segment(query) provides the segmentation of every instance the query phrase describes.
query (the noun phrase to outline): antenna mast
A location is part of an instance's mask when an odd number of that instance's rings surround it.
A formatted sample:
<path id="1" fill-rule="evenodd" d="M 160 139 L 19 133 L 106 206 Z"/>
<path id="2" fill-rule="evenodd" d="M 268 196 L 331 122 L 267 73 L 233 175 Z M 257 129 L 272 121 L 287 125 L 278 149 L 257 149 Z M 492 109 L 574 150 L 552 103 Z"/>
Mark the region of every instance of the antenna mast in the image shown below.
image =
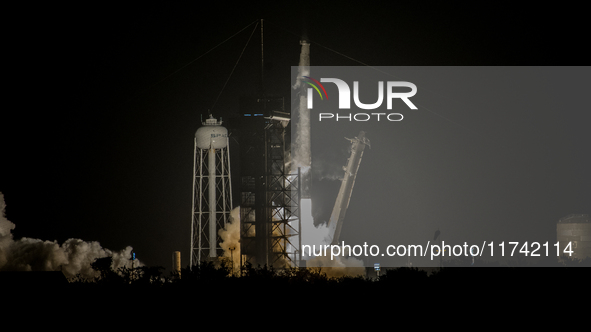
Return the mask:
<path id="1" fill-rule="evenodd" d="M 261 91 L 264 97 L 264 58 L 263 39 L 263 19 L 261 19 Z"/>

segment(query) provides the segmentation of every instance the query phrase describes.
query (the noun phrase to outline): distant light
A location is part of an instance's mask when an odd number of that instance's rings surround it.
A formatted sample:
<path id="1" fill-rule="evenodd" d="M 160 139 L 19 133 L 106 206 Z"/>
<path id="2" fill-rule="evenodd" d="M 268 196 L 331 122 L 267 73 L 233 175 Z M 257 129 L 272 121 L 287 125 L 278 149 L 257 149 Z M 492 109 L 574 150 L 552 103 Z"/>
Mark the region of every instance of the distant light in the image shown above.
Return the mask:
<path id="1" fill-rule="evenodd" d="M 254 116 L 263 116 L 263 114 L 254 114 Z"/>
<path id="2" fill-rule="evenodd" d="M 374 266 L 374 270 L 376 271 L 380 271 L 380 263 L 375 263 Z"/>
<path id="3" fill-rule="evenodd" d="M 251 114 L 244 114 L 244 116 L 251 116 Z"/>

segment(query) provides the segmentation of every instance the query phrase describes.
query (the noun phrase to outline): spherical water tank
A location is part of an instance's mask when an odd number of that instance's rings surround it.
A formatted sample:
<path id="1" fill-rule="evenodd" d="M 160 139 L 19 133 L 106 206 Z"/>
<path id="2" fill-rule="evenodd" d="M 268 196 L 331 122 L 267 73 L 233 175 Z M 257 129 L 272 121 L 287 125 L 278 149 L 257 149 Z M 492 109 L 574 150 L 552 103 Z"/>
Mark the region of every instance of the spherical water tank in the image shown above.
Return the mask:
<path id="1" fill-rule="evenodd" d="M 203 126 L 198 129 L 195 134 L 197 147 L 201 149 L 211 149 L 209 148 L 219 149 L 223 148 L 227 146 L 228 131 L 225 127 L 221 126 L 222 121 L 218 121 L 210 115 L 210 118 L 206 120 L 203 124 Z"/>

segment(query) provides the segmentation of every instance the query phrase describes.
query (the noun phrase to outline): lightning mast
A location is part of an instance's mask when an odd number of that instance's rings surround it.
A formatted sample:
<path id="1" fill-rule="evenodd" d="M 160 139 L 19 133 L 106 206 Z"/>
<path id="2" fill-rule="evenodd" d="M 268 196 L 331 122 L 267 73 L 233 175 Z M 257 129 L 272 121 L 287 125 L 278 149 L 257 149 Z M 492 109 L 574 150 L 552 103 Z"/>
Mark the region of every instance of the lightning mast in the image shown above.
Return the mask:
<path id="1" fill-rule="evenodd" d="M 288 148 L 290 143 L 286 138 L 289 134 L 291 115 L 285 107 L 283 98 L 266 94 L 263 85 L 264 62 L 263 51 L 263 20 L 261 20 L 261 81 L 260 94 L 257 98 L 245 97 L 240 100 L 240 117 L 233 121 L 233 136 L 240 138 L 240 212 L 241 234 L 240 242 L 241 264 L 266 265 L 280 268 L 286 266 L 297 266 L 301 258 L 299 240 L 299 202 L 300 198 L 299 177 L 295 172 L 290 172 Z"/>

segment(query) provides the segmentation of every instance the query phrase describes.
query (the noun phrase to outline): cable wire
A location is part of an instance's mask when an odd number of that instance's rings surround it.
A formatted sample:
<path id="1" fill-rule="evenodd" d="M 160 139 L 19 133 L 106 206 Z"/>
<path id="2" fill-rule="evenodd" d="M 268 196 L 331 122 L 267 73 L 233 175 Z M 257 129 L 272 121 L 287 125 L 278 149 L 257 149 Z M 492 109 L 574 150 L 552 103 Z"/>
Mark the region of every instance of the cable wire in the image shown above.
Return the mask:
<path id="1" fill-rule="evenodd" d="M 180 71 L 193 63 L 209 53 L 237 35 L 249 27 L 253 24 L 257 23 L 258 26 L 258 20 L 255 20 L 234 34 L 218 44 L 206 52 L 202 54 L 198 57 L 184 65 L 159 81 L 153 84 L 144 90 L 138 93 L 133 97 L 129 99 L 129 101 L 133 100 L 133 99 L 151 89 L 155 86 L 161 83 L 166 80 Z"/>
<path id="2" fill-rule="evenodd" d="M 231 72 L 224 85 L 215 100 L 210 110 L 211 111 L 212 111 L 225 88 L 232 75 L 242 56 L 252 37 L 258 26 L 258 23 L 256 24 L 249 38 L 240 55 Z"/>

